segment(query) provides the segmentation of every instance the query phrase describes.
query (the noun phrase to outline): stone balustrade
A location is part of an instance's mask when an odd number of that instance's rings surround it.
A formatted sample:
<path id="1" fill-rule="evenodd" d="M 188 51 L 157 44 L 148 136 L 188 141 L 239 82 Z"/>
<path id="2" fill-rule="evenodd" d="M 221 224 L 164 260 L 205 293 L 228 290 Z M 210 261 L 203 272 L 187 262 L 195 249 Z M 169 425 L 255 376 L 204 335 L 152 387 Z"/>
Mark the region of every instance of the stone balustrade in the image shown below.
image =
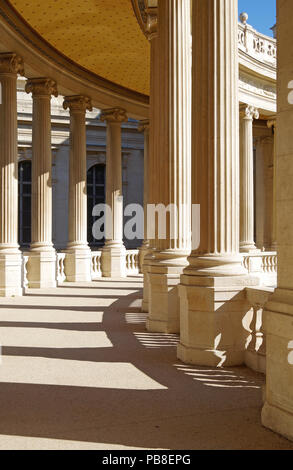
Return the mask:
<path id="1" fill-rule="evenodd" d="M 248 270 L 249 274 L 252 274 L 258 277 L 262 286 L 275 287 L 277 283 L 277 252 L 260 252 L 256 251 L 255 253 L 247 254 L 243 255 L 243 259 L 242 263 L 244 267 Z"/>
<path id="2" fill-rule="evenodd" d="M 92 251 L 91 258 L 92 256 L 91 271 L 92 280 L 94 280 L 98 279 L 102 277 L 102 268 L 101 264 L 102 252 L 100 251 Z"/>
<path id="3" fill-rule="evenodd" d="M 56 255 L 56 275 L 57 285 L 59 285 L 66 281 L 65 268 L 65 259 L 66 255 L 67 254 L 58 252 Z"/>
<path id="4" fill-rule="evenodd" d="M 276 40 L 272 38 L 262 34 L 257 31 L 249 25 L 244 22 L 238 24 L 238 45 L 239 49 L 249 55 L 258 60 L 262 62 L 267 63 L 276 67 L 277 53 L 277 49 Z"/>
<path id="5" fill-rule="evenodd" d="M 266 372 L 266 312 L 264 311 L 264 307 L 268 301 L 270 296 L 274 292 L 274 288 L 246 288 L 246 299 L 250 309 L 247 314 L 244 321 L 244 326 L 249 334 L 247 338 L 245 356 L 245 362 L 248 367 L 258 372 L 265 374 Z"/>
<path id="6" fill-rule="evenodd" d="M 135 275 L 139 274 L 139 250 L 127 250 L 126 253 L 126 269 L 127 275 Z"/>

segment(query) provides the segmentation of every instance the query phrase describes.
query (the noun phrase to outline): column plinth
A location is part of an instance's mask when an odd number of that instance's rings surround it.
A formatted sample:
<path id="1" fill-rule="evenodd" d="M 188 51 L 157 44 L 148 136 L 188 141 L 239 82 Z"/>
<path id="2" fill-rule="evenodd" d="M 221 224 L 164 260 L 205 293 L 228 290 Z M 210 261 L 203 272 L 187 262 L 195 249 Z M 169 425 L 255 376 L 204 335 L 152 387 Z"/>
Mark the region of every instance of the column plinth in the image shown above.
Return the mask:
<path id="1" fill-rule="evenodd" d="M 257 251 L 254 239 L 254 174 L 253 151 L 253 120 L 259 118 L 259 113 L 257 109 L 251 106 L 243 105 L 240 110 L 240 251 L 244 253 L 251 253 Z"/>
<path id="2" fill-rule="evenodd" d="M 192 203 L 200 205 L 200 244 L 188 259 L 189 265 L 184 271 L 179 289 L 180 299 L 180 343 L 178 347 L 178 356 L 183 362 L 217 367 L 242 364 L 244 360 L 246 333 L 242 324 L 242 320 L 247 311 L 244 288 L 250 284 L 254 285 L 257 281 L 249 278 L 246 270 L 242 265 L 242 258 L 239 251 L 239 134 L 238 66 L 237 21 L 238 13 L 237 0 L 193 0 L 193 74 L 192 85 L 193 89 L 192 146 Z"/>
<path id="3" fill-rule="evenodd" d="M 190 209 L 191 197 L 190 178 L 191 156 L 191 53 L 190 4 L 189 0 L 168 0 L 158 3 L 158 20 L 155 24 L 158 30 L 151 38 L 151 86 L 150 109 L 150 137 L 148 203 L 168 208 L 172 204 L 176 211 L 173 225 L 171 216 L 167 216 L 166 235 L 160 238 L 158 225 L 154 216 L 150 221 L 156 228 L 153 239 L 149 240 L 152 254 L 148 256 L 145 278 L 145 295 L 148 295 L 148 310 L 147 327 L 148 331 L 175 333 L 179 333 L 179 307 L 178 286 L 183 269 L 187 264 L 187 257 L 190 253 L 191 247 L 190 229 L 191 225 Z M 143 308 L 147 309 L 145 300 Z"/>
<path id="4" fill-rule="evenodd" d="M 32 239 L 30 250 L 27 254 L 28 258 L 27 270 L 28 286 L 31 288 L 43 288 L 56 287 L 56 253 L 52 241 L 52 163 L 51 140 L 51 95 L 57 97 L 58 94 L 56 82 L 48 78 L 35 78 L 27 80 L 26 89 L 26 93 L 32 93 L 33 101 L 32 149 Z"/>
<path id="5" fill-rule="evenodd" d="M 0 107 L 0 164 L 1 168 L 0 177 L 0 287 L 0 296 L 8 297 L 18 295 L 22 295 L 22 255 L 19 249 L 18 240 L 18 210 L 17 147 L 17 73 L 24 75 L 23 60 L 17 54 L 11 53 L 0 53 L 0 79 L 2 91 L 2 101 Z"/>
<path id="6" fill-rule="evenodd" d="M 70 282 L 87 282 L 91 281 L 91 251 L 88 245 L 87 238 L 87 178 L 86 173 L 87 169 L 86 164 L 86 125 L 85 118 L 87 110 L 92 110 L 91 102 L 89 97 L 76 95 L 65 97 L 63 107 L 70 110 L 70 151 L 69 174 L 69 238 L 66 251 L 65 268 L 66 279 Z"/>
<path id="7" fill-rule="evenodd" d="M 128 121 L 125 109 L 115 108 L 103 111 L 100 117 L 101 121 L 107 123 L 107 150 L 106 173 L 106 204 L 112 210 L 108 217 L 106 215 L 106 242 L 102 252 L 102 269 L 104 277 L 117 278 L 126 277 L 126 252 L 123 240 L 123 201 L 122 178 L 122 163 L 121 140 L 121 124 Z"/>

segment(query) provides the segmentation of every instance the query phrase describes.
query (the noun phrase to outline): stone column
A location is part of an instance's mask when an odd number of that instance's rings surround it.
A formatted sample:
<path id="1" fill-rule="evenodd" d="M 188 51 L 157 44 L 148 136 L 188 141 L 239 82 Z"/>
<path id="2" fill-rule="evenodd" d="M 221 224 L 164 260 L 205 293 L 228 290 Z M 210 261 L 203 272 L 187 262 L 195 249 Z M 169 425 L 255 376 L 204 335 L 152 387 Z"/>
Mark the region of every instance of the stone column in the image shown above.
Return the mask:
<path id="1" fill-rule="evenodd" d="M 242 319 L 247 311 L 245 301 L 245 287 L 249 281 L 247 272 L 242 266 L 242 258 L 239 253 L 239 115 L 238 92 L 238 46 L 237 39 L 238 21 L 237 0 L 193 0 L 193 63 L 192 174 L 192 202 L 200 205 L 200 245 L 192 253 L 181 280 L 180 293 L 180 343 L 178 347 L 178 357 L 186 363 L 215 366 L 243 364 L 244 358 L 245 342 L 247 335 L 242 325 Z M 193 232 L 195 227 L 193 220 Z"/>
<path id="2" fill-rule="evenodd" d="M 18 203 L 17 138 L 17 73 L 24 74 L 23 61 L 17 54 L 11 53 L 0 53 L 0 73 L 1 93 L 0 116 L 0 165 L 1 169 L 0 176 L 0 296 L 9 296 L 22 295 L 22 255 L 19 249 L 18 240 Z"/>
<path id="3" fill-rule="evenodd" d="M 27 252 L 28 260 L 27 268 L 28 286 L 32 288 L 43 288 L 56 287 L 56 253 L 52 243 L 52 163 L 51 140 L 51 110 L 50 103 L 52 94 L 57 97 L 58 95 L 56 82 L 48 78 L 36 78 L 27 80 L 26 89 L 26 93 L 32 93 L 33 99 L 32 152 L 32 241 L 29 254 Z"/>
<path id="4" fill-rule="evenodd" d="M 240 109 L 240 252 L 249 253 L 256 251 L 256 247 L 254 239 L 254 172 L 253 149 L 253 119 L 259 119 L 259 114 L 258 110 L 251 106 L 243 105 Z"/>
<path id="5" fill-rule="evenodd" d="M 87 238 L 87 179 L 86 175 L 87 171 L 86 162 L 86 127 L 85 118 L 87 110 L 92 110 L 91 101 L 87 96 L 69 96 L 64 98 L 64 109 L 70 109 L 70 152 L 69 175 L 69 241 L 66 252 L 65 267 L 66 278 L 70 282 L 91 281 L 91 252 L 88 245 Z"/>
<path id="6" fill-rule="evenodd" d="M 149 167 L 149 120 L 141 121 L 139 126 L 138 131 L 144 133 L 144 240 L 141 247 L 139 251 L 140 253 L 140 264 L 141 272 L 143 272 L 144 259 L 146 255 L 150 249 L 150 243 L 148 239 L 147 230 L 147 214 L 149 183 L 148 179 Z"/>
<path id="7" fill-rule="evenodd" d="M 276 135 L 277 141 L 276 164 L 276 201 L 277 223 L 278 269 L 278 287 L 265 307 L 267 344 L 267 365 L 266 400 L 262 414 L 262 424 L 292 440 L 293 436 L 293 284 L 293 223 L 292 219 L 293 205 L 293 186 L 292 182 L 293 168 L 293 144 L 292 131 L 293 115 L 292 68 L 293 46 L 293 33 L 292 4 L 290 0 L 277 0 L 278 78 L 277 86 L 278 106 Z"/>
<path id="8" fill-rule="evenodd" d="M 277 141 L 276 137 L 277 121 L 276 119 L 272 119 L 267 122 L 268 128 L 272 129 L 274 142 L 273 163 L 273 203 L 272 226 L 272 240 L 271 251 L 277 251 L 277 207 L 276 203 L 277 191 L 277 170 L 276 172 L 277 166 Z"/>
<path id="9" fill-rule="evenodd" d="M 149 313 L 147 321 L 147 330 L 157 332 L 179 332 L 179 309 L 178 286 L 183 269 L 187 264 L 187 257 L 191 251 L 190 232 L 190 212 L 191 192 L 190 185 L 191 149 L 191 59 L 190 0 L 163 0 L 158 3 L 158 34 L 151 36 L 151 109 L 149 185 L 149 203 L 162 208 L 162 221 L 166 219 L 166 233 L 161 232 L 156 216 L 150 212 L 148 219 L 149 228 L 154 228 L 151 242 L 152 254 L 146 257 L 148 263 Z M 166 216 L 169 208 L 171 212 Z"/>
<path id="10" fill-rule="evenodd" d="M 115 108 L 103 111 L 100 118 L 102 122 L 107 122 L 107 145 L 106 178 L 106 203 L 110 211 L 106 216 L 106 242 L 102 252 L 102 269 L 104 277 L 118 278 L 126 276 L 126 251 L 123 242 L 123 200 L 122 177 L 121 126 L 122 122 L 127 122 L 128 119 L 125 110 L 120 108 Z"/>

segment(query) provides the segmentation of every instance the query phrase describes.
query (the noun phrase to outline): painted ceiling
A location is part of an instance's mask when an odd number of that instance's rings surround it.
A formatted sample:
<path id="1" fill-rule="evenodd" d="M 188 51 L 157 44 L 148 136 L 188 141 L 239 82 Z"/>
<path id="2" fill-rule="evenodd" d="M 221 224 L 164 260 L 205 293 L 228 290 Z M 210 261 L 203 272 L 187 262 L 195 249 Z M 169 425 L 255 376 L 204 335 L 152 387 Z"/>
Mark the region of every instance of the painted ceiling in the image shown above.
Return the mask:
<path id="1" fill-rule="evenodd" d="M 149 77 L 150 49 L 149 44 L 139 26 L 133 10 L 131 0 L 9 0 L 13 7 L 38 34 L 57 50 L 79 65 L 101 77 L 131 90 L 144 94 L 149 96 Z"/>

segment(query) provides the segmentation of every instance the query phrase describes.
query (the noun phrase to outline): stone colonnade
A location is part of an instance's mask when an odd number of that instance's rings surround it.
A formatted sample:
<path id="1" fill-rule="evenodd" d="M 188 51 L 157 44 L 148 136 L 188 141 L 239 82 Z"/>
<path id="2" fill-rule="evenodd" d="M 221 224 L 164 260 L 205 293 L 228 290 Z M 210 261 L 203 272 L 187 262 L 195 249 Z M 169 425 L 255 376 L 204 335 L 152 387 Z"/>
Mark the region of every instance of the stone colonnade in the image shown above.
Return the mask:
<path id="1" fill-rule="evenodd" d="M 8 296 L 23 295 L 24 257 L 27 258 L 27 280 L 29 288 L 48 288 L 57 286 L 57 255 L 52 242 L 52 162 L 51 139 L 51 95 L 58 97 L 57 84 L 52 78 L 44 77 L 28 78 L 25 89 L 27 93 L 32 93 L 33 103 L 32 162 L 32 240 L 29 252 L 22 254 L 18 244 L 18 225 L 17 116 L 17 74 L 24 75 L 24 64 L 22 58 L 13 53 L 0 53 L 0 77 L 2 93 L 0 111 L 0 162 L 1 167 L 0 182 L 0 217 L 1 221 L 0 240 L 0 296 Z M 92 256 L 87 241 L 86 149 L 86 111 L 92 109 L 91 100 L 88 96 L 76 95 L 64 97 L 64 109 L 70 110 L 69 216 L 69 239 L 65 259 L 65 272 L 67 281 L 75 282 L 92 280 Z M 107 122 L 107 170 L 106 174 L 107 204 L 112 208 L 112 219 L 107 217 L 107 239 L 102 258 L 104 266 L 103 275 L 111 277 L 122 277 L 126 275 L 126 251 L 123 244 L 123 205 L 121 199 L 122 191 L 121 148 L 121 124 L 128 119 L 125 109 L 116 108 L 102 111 L 101 119 Z"/>

